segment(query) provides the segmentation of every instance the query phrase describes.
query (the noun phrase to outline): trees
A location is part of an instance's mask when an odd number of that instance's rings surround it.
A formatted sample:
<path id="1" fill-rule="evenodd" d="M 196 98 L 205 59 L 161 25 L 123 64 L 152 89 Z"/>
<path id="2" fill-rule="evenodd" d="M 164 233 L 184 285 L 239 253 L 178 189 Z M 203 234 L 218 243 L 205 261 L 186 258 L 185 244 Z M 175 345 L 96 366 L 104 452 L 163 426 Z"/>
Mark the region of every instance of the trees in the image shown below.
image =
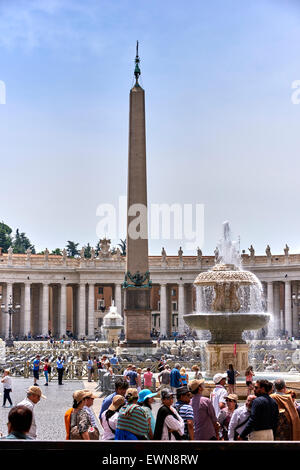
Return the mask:
<path id="1" fill-rule="evenodd" d="M 120 242 L 118 245 L 121 249 L 121 254 L 122 256 L 126 256 L 127 241 L 125 238 L 124 240 L 120 239 L 121 244 Z"/>
<path id="2" fill-rule="evenodd" d="M 51 254 L 56 255 L 60 255 L 61 257 L 62 253 L 62 252 L 60 248 L 55 248 L 57 249 L 52 250 Z"/>
<path id="3" fill-rule="evenodd" d="M 11 246 L 12 242 L 12 238 L 11 233 L 12 233 L 12 229 L 2 221 L 0 224 L 0 246 L 2 247 L 2 251 L 5 253 L 7 253 L 8 248 Z"/>
<path id="4" fill-rule="evenodd" d="M 26 253 L 26 251 L 29 247 L 31 249 L 32 253 L 35 253 L 35 249 L 33 245 L 31 243 L 29 239 L 24 232 L 20 233 L 18 228 L 17 227 L 15 235 L 13 238 L 12 243 L 11 245 L 13 249 L 13 253 Z"/>
<path id="5" fill-rule="evenodd" d="M 84 254 L 85 258 L 91 258 L 91 250 L 92 248 L 89 243 L 85 246 L 84 247 Z"/>
<path id="6" fill-rule="evenodd" d="M 79 250 L 77 248 L 79 244 L 72 241 L 67 241 L 66 249 L 67 251 L 67 256 L 70 257 L 74 257 L 79 255 Z"/>

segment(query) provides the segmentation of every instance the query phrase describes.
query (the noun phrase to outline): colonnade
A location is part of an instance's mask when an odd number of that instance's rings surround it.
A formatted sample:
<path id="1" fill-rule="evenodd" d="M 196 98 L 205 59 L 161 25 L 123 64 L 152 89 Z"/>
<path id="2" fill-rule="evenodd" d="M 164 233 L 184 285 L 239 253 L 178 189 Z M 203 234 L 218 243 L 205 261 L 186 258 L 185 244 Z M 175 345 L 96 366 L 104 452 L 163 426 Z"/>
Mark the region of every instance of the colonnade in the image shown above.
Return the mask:
<path id="1" fill-rule="evenodd" d="M 267 281 L 263 282 L 263 287 L 265 291 L 266 303 L 266 310 L 273 315 L 273 319 L 275 332 L 282 331 L 286 331 L 288 335 L 298 337 L 299 335 L 299 308 L 298 293 L 300 296 L 300 281 L 286 279 L 283 281 Z"/>
<path id="2" fill-rule="evenodd" d="M 39 283 L 33 283 L 29 281 L 22 282 L 11 282 L 1 283 L 2 297 L 1 303 L 4 307 L 0 313 L 0 336 L 7 338 L 9 334 L 9 323 L 8 306 L 11 298 L 14 305 L 19 304 L 20 308 L 12 316 L 12 333 L 14 337 L 22 338 L 29 335 L 34 336 L 39 335 L 46 336 L 51 331 L 53 335 L 61 337 L 66 334 L 66 330 L 71 326 L 72 331 L 79 337 L 85 337 L 94 338 L 95 332 L 95 291 L 96 283 L 81 282 L 77 284 L 70 284 L 66 282 L 55 283 L 47 281 Z M 113 296 L 119 312 L 122 312 L 122 301 L 121 284 L 115 284 L 113 287 Z"/>

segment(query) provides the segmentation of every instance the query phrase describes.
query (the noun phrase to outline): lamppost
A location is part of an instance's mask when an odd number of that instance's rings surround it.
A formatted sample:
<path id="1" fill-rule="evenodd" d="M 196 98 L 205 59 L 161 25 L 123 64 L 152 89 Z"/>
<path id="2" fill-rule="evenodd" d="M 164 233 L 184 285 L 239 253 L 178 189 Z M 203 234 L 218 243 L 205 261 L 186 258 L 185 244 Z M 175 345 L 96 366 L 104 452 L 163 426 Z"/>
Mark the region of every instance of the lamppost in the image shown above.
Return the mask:
<path id="1" fill-rule="evenodd" d="M 7 311 L 4 310 L 6 306 L 5 304 L 1 304 L 1 307 L 2 313 L 7 313 L 9 316 L 9 335 L 7 340 L 6 338 L 6 345 L 7 347 L 11 347 L 13 346 L 12 333 L 12 315 L 18 312 L 20 308 L 20 304 L 13 305 L 12 301 L 12 297 L 10 294 L 9 298 L 8 309 Z M 2 298 L 2 294 L 0 294 L 0 301 Z"/>

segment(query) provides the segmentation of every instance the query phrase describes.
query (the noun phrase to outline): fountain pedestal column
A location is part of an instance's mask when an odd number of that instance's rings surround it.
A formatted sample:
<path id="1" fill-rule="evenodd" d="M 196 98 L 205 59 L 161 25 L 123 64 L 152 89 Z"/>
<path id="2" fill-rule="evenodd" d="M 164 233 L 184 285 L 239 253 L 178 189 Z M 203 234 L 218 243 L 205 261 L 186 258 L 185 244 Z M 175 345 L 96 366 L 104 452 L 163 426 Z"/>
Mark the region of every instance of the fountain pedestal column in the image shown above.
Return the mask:
<path id="1" fill-rule="evenodd" d="M 249 364 L 248 354 L 249 352 L 249 344 L 210 344 L 206 344 L 207 363 L 206 378 L 211 378 L 217 373 L 222 373 L 227 371 L 229 364 L 233 365 L 234 369 L 239 371 L 242 376 Z"/>

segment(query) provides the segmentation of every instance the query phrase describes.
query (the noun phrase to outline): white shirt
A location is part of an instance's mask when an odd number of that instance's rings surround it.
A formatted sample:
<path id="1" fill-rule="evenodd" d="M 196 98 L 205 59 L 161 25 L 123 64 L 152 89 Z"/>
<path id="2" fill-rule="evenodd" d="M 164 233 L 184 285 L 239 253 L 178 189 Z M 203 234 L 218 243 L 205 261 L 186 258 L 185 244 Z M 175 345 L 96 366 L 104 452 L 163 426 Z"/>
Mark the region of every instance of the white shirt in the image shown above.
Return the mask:
<path id="1" fill-rule="evenodd" d="M 28 436 L 35 440 L 36 440 L 37 436 L 37 430 L 34 413 L 34 408 L 35 404 L 28 398 L 25 398 L 24 400 L 17 404 L 19 405 L 16 406 L 23 405 L 21 406 L 25 406 L 28 408 L 32 411 L 32 423 L 30 429 L 28 433 Z"/>
<path id="2" fill-rule="evenodd" d="M 226 404 L 226 402 L 225 398 L 226 398 L 228 394 L 226 388 L 221 385 L 216 385 L 216 386 L 210 395 L 210 398 L 212 402 L 216 415 L 217 416 L 219 415 L 220 409 L 219 403 L 223 403 Z"/>
<path id="3" fill-rule="evenodd" d="M 170 408 L 173 413 L 178 417 L 178 420 L 171 415 L 167 416 L 164 422 L 164 423 L 161 440 L 169 440 L 169 429 L 176 431 L 182 436 L 184 433 L 184 421 L 178 413 L 175 408 L 171 406 Z M 172 432 L 170 435 L 170 440 L 176 440 L 176 439 Z"/>
<path id="4" fill-rule="evenodd" d="M 237 432 L 240 434 L 246 426 L 247 422 L 245 422 L 242 426 L 238 427 L 238 426 L 250 417 L 251 411 L 245 406 L 247 405 L 243 405 L 235 410 L 234 411 L 229 424 L 228 433 L 228 439 L 230 440 L 234 440 L 234 432 L 237 427 Z"/>
<path id="5" fill-rule="evenodd" d="M 3 388 L 5 389 L 12 389 L 12 380 L 10 376 L 6 376 L 2 378 Z"/>
<path id="6" fill-rule="evenodd" d="M 114 430 L 116 430 L 119 413 L 118 412 L 114 413 L 114 414 L 109 420 L 110 428 L 109 426 L 106 419 L 106 414 L 108 410 L 106 410 L 102 415 L 101 423 L 103 428 L 104 432 L 102 436 L 102 440 L 111 440 L 115 438 L 115 434 L 111 431 L 110 427 Z"/>

